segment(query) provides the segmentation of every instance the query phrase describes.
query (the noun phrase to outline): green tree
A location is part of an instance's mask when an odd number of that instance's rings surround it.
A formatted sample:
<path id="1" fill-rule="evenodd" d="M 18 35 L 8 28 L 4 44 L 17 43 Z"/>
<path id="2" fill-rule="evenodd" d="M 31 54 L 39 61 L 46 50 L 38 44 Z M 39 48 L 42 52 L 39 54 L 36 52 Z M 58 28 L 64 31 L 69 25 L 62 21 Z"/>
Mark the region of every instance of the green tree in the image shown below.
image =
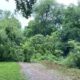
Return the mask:
<path id="1" fill-rule="evenodd" d="M 62 23 L 64 14 L 63 15 L 63 10 L 64 10 L 62 5 L 59 5 L 52 0 L 46 1 L 47 0 L 42 0 L 38 3 L 40 4 L 36 3 L 33 8 L 33 14 L 35 15 L 34 18 L 36 18 L 28 23 L 30 24 L 26 27 L 24 32 L 26 36 L 29 36 L 27 37 L 33 36 L 37 34 L 41 34 L 45 36 L 47 35 L 51 35 L 52 32 L 56 31 L 56 30 L 61 28 Z"/>
<path id="2" fill-rule="evenodd" d="M 4 15 L 0 21 L 0 60 L 3 61 L 13 61 L 11 60 L 15 61 L 19 61 L 17 60 L 21 58 L 18 57 L 22 56 L 21 44 L 23 39 L 23 34 L 22 33 L 20 24 L 18 20 L 9 14 L 7 13 L 9 12 L 3 12 L 4 14 L 2 15 Z"/>
<path id="3" fill-rule="evenodd" d="M 32 8 L 34 4 L 36 1 L 37 0 L 15 0 L 16 4 L 16 9 L 19 11 L 21 11 L 22 15 L 27 18 L 30 16 L 31 16 L 32 10 Z"/>
<path id="4" fill-rule="evenodd" d="M 64 15 L 65 13 L 65 15 L 62 26 L 63 26 L 62 33 L 61 35 L 62 41 L 69 41 L 67 40 L 71 39 L 75 40 L 80 41 L 80 34 L 79 36 L 80 32 L 80 26 L 79 28 L 80 24 L 80 17 L 79 12 L 80 14 L 80 8 L 77 6 L 71 5 L 73 6 L 70 6 L 66 9 Z"/>

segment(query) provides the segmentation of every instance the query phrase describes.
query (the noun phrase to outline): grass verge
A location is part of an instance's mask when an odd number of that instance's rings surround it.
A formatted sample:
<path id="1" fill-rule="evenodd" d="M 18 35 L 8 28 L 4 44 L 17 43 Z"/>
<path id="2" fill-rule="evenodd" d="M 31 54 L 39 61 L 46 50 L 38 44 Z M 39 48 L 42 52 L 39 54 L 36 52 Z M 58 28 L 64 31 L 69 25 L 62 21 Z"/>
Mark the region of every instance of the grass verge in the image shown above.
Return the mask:
<path id="1" fill-rule="evenodd" d="M 17 63 L 13 62 L 0 62 L 0 80 L 24 80 L 24 79 L 21 73 L 20 72 L 20 67 Z"/>

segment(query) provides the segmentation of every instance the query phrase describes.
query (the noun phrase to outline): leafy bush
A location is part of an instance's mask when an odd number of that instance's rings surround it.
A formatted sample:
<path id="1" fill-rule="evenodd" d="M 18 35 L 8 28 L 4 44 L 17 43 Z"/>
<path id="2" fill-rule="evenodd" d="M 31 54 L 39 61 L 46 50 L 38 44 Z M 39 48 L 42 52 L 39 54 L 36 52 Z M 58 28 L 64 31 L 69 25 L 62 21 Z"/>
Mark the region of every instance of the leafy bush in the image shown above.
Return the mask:
<path id="1" fill-rule="evenodd" d="M 39 53 L 35 54 L 31 57 L 31 62 L 36 62 L 44 60 L 53 61 L 58 61 L 58 58 L 55 56 L 51 54 L 46 54 L 42 55 Z"/>
<path id="2" fill-rule="evenodd" d="M 28 39 L 25 43 L 24 45 L 23 43 L 23 47 L 22 45 L 23 49 L 25 58 L 25 61 L 30 61 L 30 59 L 34 53 L 35 54 L 39 53 L 42 54 L 43 53 L 42 46 L 44 42 L 44 36 L 39 34 L 37 35 L 36 35 Z"/>
<path id="3" fill-rule="evenodd" d="M 52 40 L 49 36 L 45 37 L 43 35 L 39 34 L 37 35 L 36 35 L 30 38 L 23 44 L 23 48 L 25 57 L 25 61 L 30 61 L 30 58 L 32 62 L 33 59 L 40 60 L 52 60 L 53 59 L 54 61 L 54 58 L 57 58 L 55 57 L 60 56 L 61 52 L 60 54 L 60 51 L 57 50 L 55 53 L 55 48 L 54 44 Z"/>
<path id="4" fill-rule="evenodd" d="M 66 64 L 64 65 L 71 67 L 76 67 L 80 68 L 80 43 L 73 40 L 72 40 L 68 42 L 71 47 L 72 45 L 72 48 L 68 56 L 63 60 L 62 64 Z"/>

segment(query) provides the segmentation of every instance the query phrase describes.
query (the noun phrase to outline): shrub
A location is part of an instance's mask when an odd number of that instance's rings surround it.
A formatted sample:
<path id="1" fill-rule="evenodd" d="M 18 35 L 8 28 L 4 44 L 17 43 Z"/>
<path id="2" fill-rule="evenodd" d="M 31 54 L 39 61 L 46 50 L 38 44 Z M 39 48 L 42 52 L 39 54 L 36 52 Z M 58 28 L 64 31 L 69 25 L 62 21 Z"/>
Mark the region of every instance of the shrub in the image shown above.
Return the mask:
<path id="1" fill-rule="evenodd" d="M 64 65 L 71 67 L 76 67 L 80 68 L 80 43 L 73 40 L 68 42 L 72 47 L 73 47 L 70 52 L 68 56 L 62 61 L 62 64 L 66 64 Z"/>

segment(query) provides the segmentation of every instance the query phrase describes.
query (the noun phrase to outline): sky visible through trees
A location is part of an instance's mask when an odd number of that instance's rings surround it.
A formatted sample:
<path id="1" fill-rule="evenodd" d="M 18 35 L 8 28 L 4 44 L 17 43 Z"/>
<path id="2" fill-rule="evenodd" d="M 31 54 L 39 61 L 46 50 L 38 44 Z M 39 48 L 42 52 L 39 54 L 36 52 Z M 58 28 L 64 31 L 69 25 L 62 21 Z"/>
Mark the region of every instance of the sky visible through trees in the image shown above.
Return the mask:
<path id="1" fill-rule="evenodd" d="M 0 9 L 4 10 L 8 10 L 12 12 L 14 12 L 15 8 L 16 8 L 15 1 L 13 0 L 9 0 L 11 1 L 7 2 L 4 0 L 0 0 Z M 27 24 L 28 26 L 28 22 L 33 19 L 33 17 L 28 19 L 28 20 L 21 15 L 22 14 L 17 14 L 16 16 L 19 20 L 21 23 L 23 29 Z M 62 4 L 69 5 L 70 3 L 77 4 L 77 1 L 79 0 L 68 0 L 70 1 L 66 0 L 58 0 L 56 1 Z"/>

